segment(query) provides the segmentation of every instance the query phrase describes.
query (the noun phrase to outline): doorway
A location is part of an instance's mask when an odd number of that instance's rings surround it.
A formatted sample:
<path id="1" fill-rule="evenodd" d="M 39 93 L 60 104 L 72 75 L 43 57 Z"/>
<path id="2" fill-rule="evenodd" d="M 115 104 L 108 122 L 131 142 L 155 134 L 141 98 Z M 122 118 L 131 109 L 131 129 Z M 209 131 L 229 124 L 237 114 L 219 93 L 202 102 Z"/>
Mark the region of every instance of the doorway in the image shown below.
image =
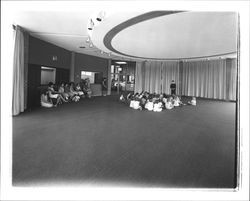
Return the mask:
<path id="1" fill-rule="evenodd" d="M 135 62 L 121 61 L 112 61 L 111 70 L 111 94 L 116 94 L 133 92 L 134 91 L 135 77 Z"/>

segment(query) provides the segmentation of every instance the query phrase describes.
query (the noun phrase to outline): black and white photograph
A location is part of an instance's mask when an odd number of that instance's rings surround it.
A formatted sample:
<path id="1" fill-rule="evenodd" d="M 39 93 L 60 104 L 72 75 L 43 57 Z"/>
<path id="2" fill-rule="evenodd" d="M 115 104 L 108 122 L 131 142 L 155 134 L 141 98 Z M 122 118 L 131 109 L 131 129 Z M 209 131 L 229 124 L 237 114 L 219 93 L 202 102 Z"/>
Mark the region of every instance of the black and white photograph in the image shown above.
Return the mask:
<path id="1" fill-rule="evenodd" d="M 249 2 L 245 1 L 210 1 L 181 2 L 165 1 L 138 1 L 5 1 L 1 2 L 1 161 L 1 192 L 3 200 L 178 200 L 249 200 L 249 25 Z"/>

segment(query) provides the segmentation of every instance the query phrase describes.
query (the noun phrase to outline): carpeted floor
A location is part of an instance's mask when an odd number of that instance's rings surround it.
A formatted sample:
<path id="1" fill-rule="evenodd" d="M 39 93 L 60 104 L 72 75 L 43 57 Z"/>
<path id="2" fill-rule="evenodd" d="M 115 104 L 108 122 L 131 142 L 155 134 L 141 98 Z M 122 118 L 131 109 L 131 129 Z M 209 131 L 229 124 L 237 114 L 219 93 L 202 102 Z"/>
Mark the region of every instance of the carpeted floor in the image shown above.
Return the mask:
<path id="1" fill-rule="evenodd" d="M 56 183 L 72 183 L 98 185 L 114 184 L 123 186 L 156 187 L 163 187 L 170 188 L 174 187 L 195 188 L 233 188 L 235 183 L 235 103 L 197 99 L 197 107 L 185 106 L 164 111 L 159 113 L 133 110 L 126 105 L 117 101 L 117 96 L 108 96 L 104 97 L 95 97 L 91 99 L 84 99 L 77 103 L 65 104 L 56 108 L 40 108 L 22 114 L 13 118 L 13 186 L 45 185 Z"/>

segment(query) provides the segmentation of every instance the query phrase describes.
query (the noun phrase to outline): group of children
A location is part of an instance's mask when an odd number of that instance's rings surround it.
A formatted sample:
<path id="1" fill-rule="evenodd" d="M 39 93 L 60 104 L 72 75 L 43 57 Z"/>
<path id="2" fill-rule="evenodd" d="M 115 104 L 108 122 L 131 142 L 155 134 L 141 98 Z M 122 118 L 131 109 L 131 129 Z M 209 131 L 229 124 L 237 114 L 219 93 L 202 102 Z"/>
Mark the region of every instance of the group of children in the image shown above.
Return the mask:
<path id="1" fill-rule="evenodd" d="M 195 106 L 196 104 L 196 97 L 192 97 L 192 100 L 187 102 L 186 104 L 181 101 L 181 97 L 180 97 L 176 95 L 167 96 L 166 94 L 151 94 L 147 92 L 144 91 L 140 93 L 130 93 L 126 96 L 122 95 L 119 97 L 120 101 L 128 104 L 130 108 L 142 110 L 145 109 L 151 111 L 157 112 L 161 112 L 164 109 L 171 109 L 175 107 L 181 106 L 189 104 Z"/>
<path id="2" fill-rule="evenodd" d="M 73 82 L 67 83 L 62 82 L 57 88 L 57 90 L 55 90 L 55 86 L 51 81 L 48 85 L 48 88 L 41 95 L 41 106 L 46 107 L 55 107 L 60 104 L 70 102 L 77 102 L 82 98 L 91 98 L 91 93 L 89 81 L 87 79 L 77 84 Z"/>

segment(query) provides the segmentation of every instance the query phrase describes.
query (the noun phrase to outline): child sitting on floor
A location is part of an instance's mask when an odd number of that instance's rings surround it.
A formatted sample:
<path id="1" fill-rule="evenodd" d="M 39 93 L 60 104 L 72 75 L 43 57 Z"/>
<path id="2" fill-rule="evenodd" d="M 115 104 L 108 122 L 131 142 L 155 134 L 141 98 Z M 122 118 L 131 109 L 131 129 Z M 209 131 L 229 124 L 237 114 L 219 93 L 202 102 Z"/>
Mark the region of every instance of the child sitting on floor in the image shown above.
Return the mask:
<path id="1" fill-rule="evenodd" d="M 181 97 L 177 96 L 175 96 L 174 101 L 174 106 L 180 106 L 187 105 L 185 104 L 181 101 Z"/>
<path id="2" fill-rule="evenodd" d="M 196 106 L 196 97 L 192 97 L 192 100 L 187 103 L 194 106 Z"/>
<path id="3" fill-rule="evenodd" d="M 154 105 L 153 111 L 156 112 L 161 112 L 162 110 L 162 102 L 160 101 L 156 101 L 155 100 Z"/>
<path id="4" fill-rule="evenodd" d="M 51 100 L 50 101 L 47 93 L 47 91 L 46 91 L 42 93 L 41 96 L 41 101 L 40 99 L 41 103 L 41 106 L 44 107 L 49 108 L 53 107 L 53 104 Z"/>
<path id="5" fill-rule="evenodd" d="M 131 96 L 130 107 L 134 109 L 141 109 L 140 103 L 139 100 L 139 93 L 137 93 Z"/>
<path id="6" fill-rule="evenodd" d="M 133 109 L 138 109 L 142 110 L 142 106 L 141 108 L 140 103 L 138 100 L 134 100 L 133 105 Z"/>
<path id="7" fill-rule="evenodd" d="M 167 101 L 165 103 L 165 108 L 167 109 L 171 109 L 175 106 L 172 104 L 172 97 L 167 98 Z"/>
<path id="8" fill-rule="evenodd" d="M 62 82 L 58 90 L 58 91 L 65 99 L 66 100 L 68 101 L 69 99 L 69 94 L 67 93 L 65 93 L 64 86 L 64 82 Z"/>
<path id="9" fill-rule="evenodd" d="M 140 100 L 140 105 L 142 108 L 143 110 L 145 107 L 145 105 L 147 101 L 145 94 Z"/>
<path id="10" fill-rule="evenodd" d="M 154 104 L 151 96 L 147 101 L 145 105 L 145 109 L 150 110 L 148 111 L 152 111 L 154 107 Z"/>
<path id="11" fill-rule="evenodd" d="M 174 96 L 173 103 L 174 106 L 177 107 L 182 105 L 182 102 L 181 102 L 179 97 L 178 96 Z"/>

